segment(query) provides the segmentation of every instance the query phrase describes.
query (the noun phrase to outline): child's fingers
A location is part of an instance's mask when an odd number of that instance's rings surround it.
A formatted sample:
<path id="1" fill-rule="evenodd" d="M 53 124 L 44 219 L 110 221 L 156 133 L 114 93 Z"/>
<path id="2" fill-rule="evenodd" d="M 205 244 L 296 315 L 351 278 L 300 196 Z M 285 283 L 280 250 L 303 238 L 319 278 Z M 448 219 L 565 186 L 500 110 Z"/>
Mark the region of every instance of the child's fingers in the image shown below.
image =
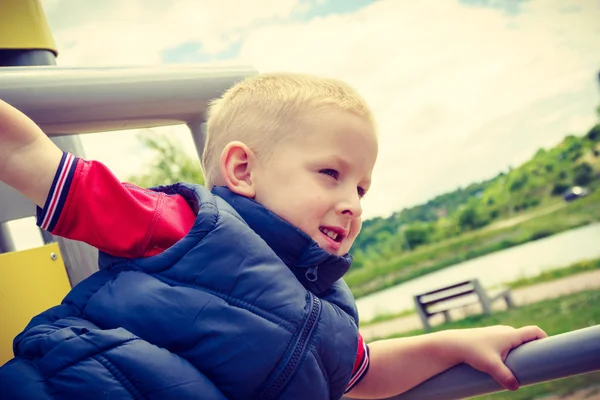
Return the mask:
<path id="1" fill-rule="evenodd" d="M 492 370 L 488 372 L 492 377 L 495 380 L 501 385 L 507 389 L 513 391 L 519 389 L 519 383 L 514 375 L 510 369 L 502 362 L 499 360 L 494 366 Z"/>
<path id="2" fill-rule="evenodd" d="M 517 329 L 517 334 L 514 342 L 513 343 L 513 347 L 516 347 L 522 344 L 535 340 L 545 338 L 548 336 L 542 329 L 537 326 L 526 326 L 521 328 Z"/>
<path id="3" fill-rule="evenodd" d="M 510 369 L 504 364 L 503 360 L 498 360 L 488 372 L 499 384 L 509 390 L 517 390 L 520 384 Z M 547 337 L 547 334 L 542 329 L 537 326 L 526 326 L 516 330 L 515 338 L 512 344 L 513 349 L 525 343 Z M 506 355 L 501 358 L 505 359 Z"/>

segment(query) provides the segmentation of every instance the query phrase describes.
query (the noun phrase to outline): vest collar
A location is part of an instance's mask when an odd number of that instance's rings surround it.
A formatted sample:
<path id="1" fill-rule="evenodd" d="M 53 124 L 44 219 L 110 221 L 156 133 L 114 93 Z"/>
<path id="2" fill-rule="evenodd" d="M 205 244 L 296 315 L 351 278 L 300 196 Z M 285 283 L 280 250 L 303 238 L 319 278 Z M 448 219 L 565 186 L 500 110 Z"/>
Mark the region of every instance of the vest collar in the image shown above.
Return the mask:
<path id="1" fill-rule="evenodd" d="M 252 199 L 237 195 L 224 186 L 217 186 L 212 189 L 212 193 L 224 200 L 233 208 L 255 233 L 259 235 L 288 267 L 302 284 L 309 290 L 318 295 L 323 293 L 328 289 L 349 270 L 352 259 L 350 255 L 338 256 L 330 254 L 321 248 L 311 237 Z"/>

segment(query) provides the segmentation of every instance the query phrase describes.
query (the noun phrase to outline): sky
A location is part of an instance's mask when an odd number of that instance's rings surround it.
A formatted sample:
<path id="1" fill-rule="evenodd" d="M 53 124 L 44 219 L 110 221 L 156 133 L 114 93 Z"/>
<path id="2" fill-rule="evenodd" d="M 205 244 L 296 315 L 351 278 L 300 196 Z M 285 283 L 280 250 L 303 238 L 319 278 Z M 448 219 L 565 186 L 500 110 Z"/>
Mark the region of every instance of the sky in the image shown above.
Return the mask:
<path id="1" fill-rule="evenodd" d="M 597 119 L 595 109 L 600 103 L 600 92 L 597 77 L 600 65 L 600 1 L 596 0 L 256 0 L 106 0 L 95 2 L 75 0 L 41 0 L 59 51 L 57 62 L 59 66 L 147 66 L 183 63 L 225 63 L 254 66 L 259 72 L 284 71 L 311 73 L 343 79 L 359 90 L 373 109 L 379 128 L 380 151 L 370 192 L 363 201 L 364 217 L 384 216 L 479 180 L 490 178 L 529 159 L 540 147 L 552 147 L 568 134 L 584 134 Z M 137 139 L 136 131 L 81 135 L 86 157 L 104 162 L 123 180 L 142 171 L 149 155 Z M 174 136 L 194 156 L 193 143 L 185 126 L 152 129 L 155 133 Z M 11 223 L 16 241 L 26 243 L 22 230 L 31 220 Z"/>

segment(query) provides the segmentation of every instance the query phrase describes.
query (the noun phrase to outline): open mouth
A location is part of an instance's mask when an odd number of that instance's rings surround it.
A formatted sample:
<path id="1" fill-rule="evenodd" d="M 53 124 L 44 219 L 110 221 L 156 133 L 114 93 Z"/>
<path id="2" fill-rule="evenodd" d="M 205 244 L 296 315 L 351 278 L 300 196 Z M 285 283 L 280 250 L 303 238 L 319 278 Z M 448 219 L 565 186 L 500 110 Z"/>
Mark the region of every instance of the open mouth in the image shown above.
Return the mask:
<path id="1" fill-rule="evenodd" d="M 340 243 L 341 243 L 344 237 L 344 235 L 336 232 L 333 230 L 328 228 L 322 227 L 318 229 L 324 234 L 334 241 Z"/>

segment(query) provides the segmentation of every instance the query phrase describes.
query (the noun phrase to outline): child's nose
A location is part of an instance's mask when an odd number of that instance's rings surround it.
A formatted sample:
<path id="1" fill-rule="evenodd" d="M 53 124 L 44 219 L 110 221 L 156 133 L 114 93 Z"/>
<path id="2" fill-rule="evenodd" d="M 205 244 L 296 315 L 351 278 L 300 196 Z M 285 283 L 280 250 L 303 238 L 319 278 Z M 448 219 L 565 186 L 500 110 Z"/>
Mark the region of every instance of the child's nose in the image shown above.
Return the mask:
<path id="1" fill-rule="evenodd" d="M 352 196 L 347 197 L 344 201 L 340 203 L 339 209 L 342 214 L 350 216 L 354 218 L 359 218 L 362 214 L 362 207 L 361 203 L 360 198 L 357 193 Z"/>

